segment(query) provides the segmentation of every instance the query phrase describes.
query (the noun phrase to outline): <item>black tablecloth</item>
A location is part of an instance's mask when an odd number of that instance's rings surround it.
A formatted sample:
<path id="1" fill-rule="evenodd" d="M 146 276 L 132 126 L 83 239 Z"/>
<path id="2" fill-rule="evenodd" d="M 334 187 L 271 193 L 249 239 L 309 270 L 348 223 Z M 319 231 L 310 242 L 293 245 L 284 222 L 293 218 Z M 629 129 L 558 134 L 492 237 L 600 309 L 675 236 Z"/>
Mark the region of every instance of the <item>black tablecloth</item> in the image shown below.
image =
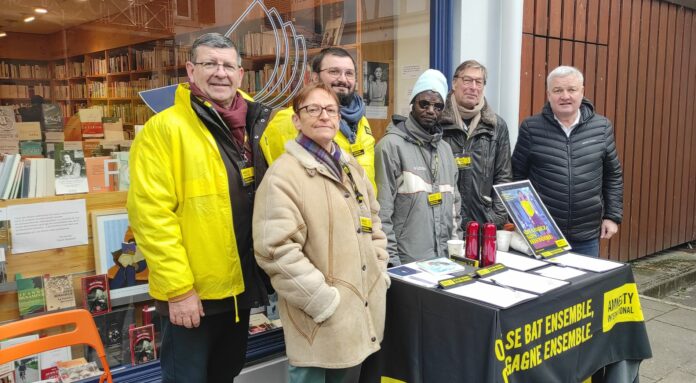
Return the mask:
<path id="1" fill-rule="evenodd" d="M 385 335 L 381 351 L 373 355 L 363 365 L 362 382 L 378 382 L 383 377 L 409 382 L 581 382 L 599 369 L 617 361 L 646 359 L 652 356 L 635 283 L 629 266 L 625 266 L 603 273 L 589 273 L 573 279 L 571 284 L 545 294 L 534 300 L 503 310 L 436 289 L 427 289 L 394 279 L 388 293 Z"/>

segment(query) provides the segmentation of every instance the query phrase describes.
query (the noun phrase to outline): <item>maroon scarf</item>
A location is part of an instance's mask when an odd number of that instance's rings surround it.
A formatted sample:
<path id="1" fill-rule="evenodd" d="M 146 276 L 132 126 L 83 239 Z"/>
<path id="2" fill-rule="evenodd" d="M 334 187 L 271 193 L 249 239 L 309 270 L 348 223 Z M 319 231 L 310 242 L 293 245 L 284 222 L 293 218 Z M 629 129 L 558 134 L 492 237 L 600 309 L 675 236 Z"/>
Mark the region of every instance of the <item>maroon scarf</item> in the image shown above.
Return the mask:
<path id="1" fill-rule="evenodd" d="M 195 96 L 210 103 L 215 109 L 230 129 L 231 136 L 238 145 L 238 147 L 244 148 L 246 156 L 250 161 L 252 158 L 252 154 L 250 146 L 245 140 L 246 114 L 247 116 L 248 105 L 240 93 L 236 94 L 229 108 L 225 108 L 213 101 L 206 95 L 194 84 L 190 84 L 191 93 Z"/>

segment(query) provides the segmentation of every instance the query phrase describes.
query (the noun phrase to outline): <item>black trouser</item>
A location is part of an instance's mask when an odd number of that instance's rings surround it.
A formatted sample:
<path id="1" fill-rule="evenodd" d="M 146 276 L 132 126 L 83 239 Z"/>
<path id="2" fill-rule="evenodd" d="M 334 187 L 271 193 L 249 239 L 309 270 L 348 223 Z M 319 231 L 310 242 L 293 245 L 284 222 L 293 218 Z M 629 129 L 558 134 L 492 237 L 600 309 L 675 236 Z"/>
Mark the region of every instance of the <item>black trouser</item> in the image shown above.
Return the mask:
<path id="1" fill-rule="evenodd" d="M 160 351 L 163 383 L 201 383 L 232 382 L 234 377 L 238 375 L 244 366 L 247 344 L 250 309 L 239 309 L 239 323 L 235 323 L 235 316 L 234 311 L 204 316 L 199 327 L 190 329 L 172 324 L 167 316 L 162 316 L 162 331 L 163 337 Z"/>

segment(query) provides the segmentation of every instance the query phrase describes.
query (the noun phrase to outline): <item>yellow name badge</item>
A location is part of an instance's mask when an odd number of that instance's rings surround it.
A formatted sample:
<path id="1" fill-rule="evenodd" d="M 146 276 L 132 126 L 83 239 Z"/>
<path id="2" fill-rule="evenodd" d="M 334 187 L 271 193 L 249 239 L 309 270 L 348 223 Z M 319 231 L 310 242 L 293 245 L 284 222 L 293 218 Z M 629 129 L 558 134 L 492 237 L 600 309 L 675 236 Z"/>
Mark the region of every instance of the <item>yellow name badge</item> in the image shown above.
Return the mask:
<path id="1" fill-rule="evenodd" d="M 241 175 L 244 186 L 245 186 L 249 185 L 253 183 L 255 178 L 254 173 L 254 168 L 252 167 L 241 168 Z"/>
<path id="2" fill-rule="evenodd" d="M 362 232 L 368 233 L 372 233 L 372 223 L 371 218 L 364 217 L 360 217 L 360 223 Z"/>
<path id="3" fill-rule="evenodd" d="M 434 193 L 428 194 L 428 202 L 430 206 L 434 206 L 439 205 L 442 203 L 442 193 L 440 192 L 436 192 Z"/>
<path id="4" fill-rule="evenodd" d="M 366 152 L 365 151 L 361 143 L 357 142 L 359 143 L 351 144 L 350 146 L 350 150 L 352 155 L 355 157 L 362 155 Z"/>
<path id="5" fill-rule="evenodd" d="M 460 157 L 456 157 L 456 163 L 458 168 L 461 169 L 465 169 L 470 167 L 471 165 L 471 157 L 469 156 L 464 156 Z"/>

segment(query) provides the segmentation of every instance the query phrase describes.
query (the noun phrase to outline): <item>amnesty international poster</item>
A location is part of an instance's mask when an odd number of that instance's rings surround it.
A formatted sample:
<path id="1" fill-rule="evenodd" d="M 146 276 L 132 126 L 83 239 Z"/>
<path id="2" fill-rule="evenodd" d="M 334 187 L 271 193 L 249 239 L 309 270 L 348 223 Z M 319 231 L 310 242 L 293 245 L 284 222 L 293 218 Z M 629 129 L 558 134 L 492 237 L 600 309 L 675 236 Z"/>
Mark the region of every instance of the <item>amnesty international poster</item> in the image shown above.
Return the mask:
<path id="1" fill-rule="evenodd" d="M 533 251 L 535 255 L 549 257 L 570 250 L 570 246 L 543 204 L 530 182 L 527 180 L 497 185 L 494 188 L 503 202 L 509 215 Z"/>

